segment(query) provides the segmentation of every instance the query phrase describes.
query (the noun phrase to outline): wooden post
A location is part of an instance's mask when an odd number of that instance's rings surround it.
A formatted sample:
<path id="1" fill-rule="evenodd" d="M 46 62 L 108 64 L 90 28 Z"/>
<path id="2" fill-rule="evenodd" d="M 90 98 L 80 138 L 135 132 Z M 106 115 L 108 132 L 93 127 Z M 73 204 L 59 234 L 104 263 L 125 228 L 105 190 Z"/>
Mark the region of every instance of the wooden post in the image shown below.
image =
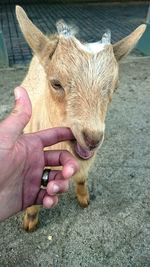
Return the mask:
<path id="1" fill-rule="evenodd" d="M 7 50 L 4 38 L 2 33 L 0 30 L 0 68 L 7 67 L 9 66 L 9 63 Z"/>
<path id="2" fill-rule="evenodd" d="M 147 15 L 146 22 L 147 26 L 145 31 L 143 35 L 139 41 L 136 48 L 145 55 L 148 56 L 150 56 L 150 4 L 149 6 Z"/>

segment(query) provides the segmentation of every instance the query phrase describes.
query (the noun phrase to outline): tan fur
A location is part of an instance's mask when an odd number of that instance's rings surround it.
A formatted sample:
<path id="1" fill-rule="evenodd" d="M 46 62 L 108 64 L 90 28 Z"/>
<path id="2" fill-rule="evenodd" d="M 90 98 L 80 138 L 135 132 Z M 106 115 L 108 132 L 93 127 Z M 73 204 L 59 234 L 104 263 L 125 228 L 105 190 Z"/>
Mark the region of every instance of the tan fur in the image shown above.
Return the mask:
<path id="1" fill-rule="evenodd" d="M 29 123 L 25 129 L 25 132 L 34 132 L 40 130 L 58 126 L 65 126 L 70 127 L 77 141 L 83 148 L 87 148 L 84 136 L 88 136 L 93 142 L 102 141 L 105 128 L 105 118 L 108 104 L 117 85 L 118 79 L 118 65 L 117 60 L 128 53 L 140 38 L 145 29 L 144 24 L 138 28 L 128 37 L 119 42 L 113 46 L 109 43 L 103 50 L 96 54 L 92 54 L 82 49 L 79 45 L 79 41 L 73 36 L 67 38 L 62 35 L 55 35 L 48 38 L 43 35 L 28 18 L 23 10 L 17 6 L 17 17 L 24 36 L 35 54 L 31 62 L 28 73 L 22 84 L 27 90 L 32 103 L 32 117 Z M 86 184 L 88 173 L 96 154 L 94 150 L 94 156 L 88 160 L 84 160 L 78 157 L 74 149 L 74 143 L 68 142 L 62 142 L 50 148 L 53 149 L 67 149 L 75 156 L 80 166 L 80 171 L 73 177 L 76 182 L 76 193 L 80 205 L 84 207 L 88 205 L 89 201 L 89 196 Z M 24 220 L 24 228 L 30 231 L 34 229 L 38 221 L 38 208 L 31 207 L 27 209 Z M 58 80 L 61 84 L 64 90 L 55 90 L 52 85 L 52 80 Z M 37 215 L 33 221 L 34 213 Z"/>

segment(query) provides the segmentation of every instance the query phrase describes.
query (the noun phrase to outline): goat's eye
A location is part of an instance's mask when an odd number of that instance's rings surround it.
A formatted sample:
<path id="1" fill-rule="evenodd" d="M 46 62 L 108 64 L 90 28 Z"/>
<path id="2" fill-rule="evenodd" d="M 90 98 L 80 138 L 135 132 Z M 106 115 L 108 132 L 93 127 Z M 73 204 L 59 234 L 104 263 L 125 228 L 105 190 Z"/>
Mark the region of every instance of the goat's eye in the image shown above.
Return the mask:
<path id="1" fill-rule="evenodd" d="M 57 90 L 64 90 L 61 84 L 58 80 L 51 80 L 51 84 L 54 89 Z"/>

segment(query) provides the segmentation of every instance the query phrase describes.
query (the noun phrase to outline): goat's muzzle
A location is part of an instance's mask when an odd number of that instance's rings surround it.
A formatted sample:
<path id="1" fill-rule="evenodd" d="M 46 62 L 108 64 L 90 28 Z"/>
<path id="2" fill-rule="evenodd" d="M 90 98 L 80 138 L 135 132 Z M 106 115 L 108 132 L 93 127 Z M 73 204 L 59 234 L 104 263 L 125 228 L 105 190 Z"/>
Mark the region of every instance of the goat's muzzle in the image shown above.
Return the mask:
<path id="1" fill-rule="evenodd" d="M 96 132 L 84 130 L 82 133 L 83 139 L 85 144 L 84 146 L 79 144 L 78 141 L 76 142 L 75 147 L 76 154 L 81 158 L 85 160 L 89 159 L 94 156 L 96 149 L 102 144 L 104 137 L 104 133 L 102 132 Z"/>
<path id="2" fill-rule="evenodd" d="M 83 133 L 83 135 L 85 143 L 89 150 L 93 150 L 97 148 L 103 141 L 104 137 L 104 133 L 102 132 L 97 132 L 93 133 L 93 131 L 84 130 Z"/>

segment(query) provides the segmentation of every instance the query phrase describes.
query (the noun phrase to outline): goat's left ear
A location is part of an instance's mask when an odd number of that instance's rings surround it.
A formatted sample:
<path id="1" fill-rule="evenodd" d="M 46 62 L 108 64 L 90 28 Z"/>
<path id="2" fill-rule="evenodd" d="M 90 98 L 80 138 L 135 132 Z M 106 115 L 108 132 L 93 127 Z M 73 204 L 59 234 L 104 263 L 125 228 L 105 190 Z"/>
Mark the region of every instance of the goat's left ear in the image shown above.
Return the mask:
<path id="1" fill-rule="evenodd" d="M 118 61 L 122 59 L 125 56 L 130 53 L 130 52 L 135 46 L 141 37 L 144 32 L 146 28 L 146 26 L 147 25 L 143 24 L 141 25 L 129 35 L 113 45 L 114 54 L 117 60 Z"/>
<path id="2" fill-rule="evenodd" d="M 20 6 L 16 6 L 16 15 L 22 32 L 26 40 L 33 51 L 39 58 L 43 63 L 46 57 L 50 57 L 54 52 L 56 48 L 58 42 L 58 38 L 54 38 L 50 39 L 41 32 L 31 21 L 27 16 L 25 12 Z"/>

